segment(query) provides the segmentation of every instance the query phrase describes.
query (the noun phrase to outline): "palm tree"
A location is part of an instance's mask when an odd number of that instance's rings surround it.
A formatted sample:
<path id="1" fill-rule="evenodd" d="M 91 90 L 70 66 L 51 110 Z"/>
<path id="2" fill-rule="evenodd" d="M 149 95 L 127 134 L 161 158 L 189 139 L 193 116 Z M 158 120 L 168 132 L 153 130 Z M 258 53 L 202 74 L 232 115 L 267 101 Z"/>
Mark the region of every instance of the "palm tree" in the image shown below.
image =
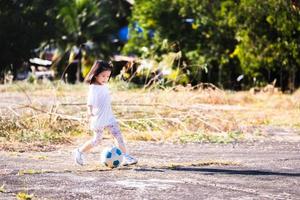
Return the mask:
<path id="1" fill-rule="evenodd" d="M 101 38 L 106 42 L 109 40 L 109 35 L 112 31 L 114 26 L 115 26 L 109 13 L 103 9 L 103 4 L 107 1 L 79 0 L 61 0 L 59 6 L 59 10 L 57 18 L 61 24 L 60 29 L 62 37 L 58 41 L 59 46 L 63 48 L 65 52 L 70 52 L 73 47 L 78 48 L 80 53 L 82 45 L 88 41 L 92 41 L 95 42 Z M 77 66 L 77 74 L 76 78 L 78 83 L 80 80 L 81 67 L 80 56 L 79 61 Z M 97 44 L 96 47 L 101 45 Z"/>

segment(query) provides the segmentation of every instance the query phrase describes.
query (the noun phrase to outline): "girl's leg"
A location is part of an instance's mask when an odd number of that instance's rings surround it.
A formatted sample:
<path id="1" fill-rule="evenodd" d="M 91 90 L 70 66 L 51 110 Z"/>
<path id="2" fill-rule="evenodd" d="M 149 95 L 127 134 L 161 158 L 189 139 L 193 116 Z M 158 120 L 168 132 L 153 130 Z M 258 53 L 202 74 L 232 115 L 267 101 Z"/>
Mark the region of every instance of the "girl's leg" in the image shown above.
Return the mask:
<path id="1" fill-rule="evenodd" d="M 83 153 L 87 152 L 94 147 L 98 145 L 101 140 L 103 136 L 103 128 L 100 129 L 95 131 L 94 132 L 94 137 L 90 140 L 83 144 L 79 149 L 79 151 Z"/>
<path id="2" fill-rule="evenodd" d="M 120 131 L 119 125 L 116 123 L 107 127 L 111 128 L 110 129 L 113 135 L 117 141 L 120 149 L 121 149 L 124 155 L 125 160 L 123 161 L 123 165 L 127 166 L 128 165 L 132 165 L 137 163 L 138 162 L 137 159 L 136 159 L 129 155 L 128 154 L 123 138 L 123 137 Z"/>
<path id="3" fill-rule="evenodd" d="M 93 139 L 88 141 L 81 146 L 81 147 L 76 149 L 74 153 L 75 161 L 76 163 L 80 165 L 84 165 L 84 157 L 83 153 L 85 153 L 98 144 L 99 142 L 102 138 L 103 132 L 103 128 L 96 131 L 94 131 L 94 135 Z"/>
<path id="4" fill-rule="evenodd" d="M 126 146 L 124 142 L 124 140 L 119 127 L 118 123 L 116 123 L 107 127 L 110 129 L 110 130 L 115 139 L 117 140 L 118 144 L 119 147 L 124 154 L 127 154 L 127 151 Z"/>

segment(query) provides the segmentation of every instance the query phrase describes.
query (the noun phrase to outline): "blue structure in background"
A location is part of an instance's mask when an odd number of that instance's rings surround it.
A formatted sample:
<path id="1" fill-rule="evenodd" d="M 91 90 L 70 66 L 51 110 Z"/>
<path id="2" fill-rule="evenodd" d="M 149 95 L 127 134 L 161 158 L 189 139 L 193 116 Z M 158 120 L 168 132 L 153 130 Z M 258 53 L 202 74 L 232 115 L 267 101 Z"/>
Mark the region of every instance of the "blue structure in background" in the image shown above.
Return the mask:
<path id="1" fill-rule="evenodd" d="M 128 26 L 125 26 L 121 28 L 118 33 L 119 40 L 122 42 L 124 42 L 128 41 L 129 37 L 129 30 Z"/>
<path id="2" fill-rule="evenodd" d="M 118 37 L 121 42 L 127 42 L 129 40 L 130 36 L 129 30 L 130 31 L 128 26 L 125 26 L 121 28 L 120 29 L 118 33 Z M 141 28 L 137 22 L 136 21 L 133 25 L 134 30 L 138 33 L 140 34 L 144 31 L 142 27 Z M 155 33 L 155 30 L 151 29 L 148 32 L 148 36 L 151 38 L 153 38 Z"/>
<path id="3" fill-rule="evenodd" d="M 151 38 L 153 38 L 155 34 L 155 30 L 151 29 L 148 31 L 148 36 Z"/>
<path id="4" fill-rule="evenodd" d="M 142 33 L 143 31 L 143 29 L 141 28 L 137 22 L 134 23 L 134 28 L 137 32 L 138 33 Z"/>

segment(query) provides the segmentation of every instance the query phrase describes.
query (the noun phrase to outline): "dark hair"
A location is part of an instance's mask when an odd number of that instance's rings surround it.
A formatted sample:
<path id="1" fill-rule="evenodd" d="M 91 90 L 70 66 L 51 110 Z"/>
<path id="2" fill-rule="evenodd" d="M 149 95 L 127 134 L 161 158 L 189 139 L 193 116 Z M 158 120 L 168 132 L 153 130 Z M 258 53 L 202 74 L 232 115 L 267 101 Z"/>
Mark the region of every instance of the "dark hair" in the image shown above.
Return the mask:
<path id="1" fill-rule="evenodd" d="M 90 84 L 93 84 L 95 81 L 95 76 L 99 75 L 101 72 L 106 71 L 111 71 L 113 70 L 113 66 L 111 62 L 107 62 L 102 60 L 96 60 L 93 65 L 90 71 L 87 75 L 85 79 L 85 83 L 86 82 Z"/>

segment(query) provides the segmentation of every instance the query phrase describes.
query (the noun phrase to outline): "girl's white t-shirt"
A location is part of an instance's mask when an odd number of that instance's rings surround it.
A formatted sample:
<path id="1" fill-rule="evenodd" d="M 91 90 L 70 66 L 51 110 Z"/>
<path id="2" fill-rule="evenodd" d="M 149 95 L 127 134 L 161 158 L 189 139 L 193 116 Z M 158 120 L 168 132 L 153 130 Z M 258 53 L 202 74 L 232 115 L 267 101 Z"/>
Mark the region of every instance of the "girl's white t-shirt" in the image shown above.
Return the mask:
<path id="1" fill-rule="evenodd" d="M 90 126 L 91 130 L 98 130 L 106 126 L 116 123 L 116 120 L 113 114 L 111 106 L 111 98 L 108 86 L 106 85 L 100 85 L 90 84 L 89 89 L 87 101 L 87 105 L 91 105 L 92 106 L 92 110 L 93 116 L 91 117 Z"/>

